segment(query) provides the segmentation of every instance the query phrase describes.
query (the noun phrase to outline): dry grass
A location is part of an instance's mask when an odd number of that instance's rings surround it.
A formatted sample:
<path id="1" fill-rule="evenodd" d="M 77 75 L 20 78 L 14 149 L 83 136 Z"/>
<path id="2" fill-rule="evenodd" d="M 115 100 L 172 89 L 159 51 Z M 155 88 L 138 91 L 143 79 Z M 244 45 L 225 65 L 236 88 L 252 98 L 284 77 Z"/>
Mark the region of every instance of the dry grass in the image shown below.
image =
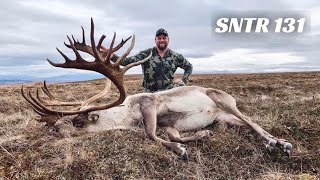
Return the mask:
<path id="1" fill-rule="evenodd" d="M 225 130 L 219 127 L 208 127 L 215 132 L 212 137 L 202 141 L 186 144 L 191 158 L 187 161 L 180 160 L 175 154 L 147 138 L 143 130 L 136 131 L 118 130 L 94 134 L 87 134 L 75 133 L 68 137 L 64 137 L 53 130 L 35 121 L 36 115 L 20 94 L 20 85 L 0 85 L 0 177 L 7 179 L 133 179 L 292 179 L 320 179 L 320 72 L 310 72 L 308 73 L 249 74 L 209 75 L 194 75 L 191 85 L 195 85 L 220 89 L 229 93 L 237 99 L 239 109 L 246 114 L 254 118 L 254 120 L 272 134 L 289 140 L 294 146 L 294 150 L 290 159 L 277 150 L 270 153 L 266 151 L 259 138 L 246 129 L 231 129 Z M 54 91 L 59 92 L 61 96 L 68 100 L 84 99 L 104 88 L 103 80 L 94 80 L 80 83 L 64 83 L 50 84 L 49 88 Z M 129 94 L 134 94 L 142 91 L 140 76 L 127 76 L 126 81 Z M 116 92 L 100 102 L 116 98 Z M 32 83 L 25 86 L 39 85 L 42 83 Z"/>

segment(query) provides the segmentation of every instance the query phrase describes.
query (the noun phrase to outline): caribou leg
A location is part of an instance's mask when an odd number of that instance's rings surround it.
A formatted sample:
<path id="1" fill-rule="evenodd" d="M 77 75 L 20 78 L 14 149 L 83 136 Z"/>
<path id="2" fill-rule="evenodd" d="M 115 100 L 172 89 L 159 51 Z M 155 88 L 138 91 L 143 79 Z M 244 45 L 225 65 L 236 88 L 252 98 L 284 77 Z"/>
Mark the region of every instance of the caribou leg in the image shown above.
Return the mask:
<path id="1" fill-rule="evenodd" d="M 186 143 L 195 141 L 200 140 L 211 135 L 212 133 L 212 131 L 208 130 L 198 131 L 194 136 L 182 137 L 181 138 L 180 134 L 177 129 L 171 127 L 167 127 L 166 130 L 167 134 L 168 134 L 171 141 L 182 143 Z"/>
<path id="2" fill-rule="evenodd" d="M 181 143 L 167 141 L 163 139 L 162 139 L 156 135 L 157 121 L 156 106 L 157 108 L 156 100 L 149 97 L 144 97 L 140 104 L 140 106 L 141 110 L 146 133 L 149 138 L 154 141 L 159 142 L 164 146 L 170 149 L 181 156 L 183 160 L 184 159 L 188 159 L 187 151 L 186 150 Z"/>
<path id="3" fill-rule="evenodd" d="M 285 154 L 289 156 L 291 152 L 292 148 L 292 144 L 288 142 L 284 139 L 280 139 L 273 136 L 257 124 L 253 122 L 250 118 L 241 113 L 237 108 L 235 99 L 230 95 L 222 91 L 214 89 L 207 89 L 207 94 L 216 104 L 219 107 L 227 113 L 230 113 L 230 115 L 223 118 L 220 115 L 220 120 L 222 120 L 226 122 L 231 122 L 237 125 L 243 125 L 241 124 L 247 125 L 250 127 L 267 142 L 265 146 L 277 147 L 281 149 Z"/>

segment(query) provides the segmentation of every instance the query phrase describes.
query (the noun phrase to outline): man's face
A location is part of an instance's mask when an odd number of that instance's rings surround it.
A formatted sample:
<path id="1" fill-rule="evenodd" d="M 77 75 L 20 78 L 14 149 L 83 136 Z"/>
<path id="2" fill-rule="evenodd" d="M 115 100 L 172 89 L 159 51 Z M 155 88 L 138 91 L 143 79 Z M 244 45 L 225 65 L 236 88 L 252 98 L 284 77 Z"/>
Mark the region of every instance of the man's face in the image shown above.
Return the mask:
<path id="1" fill-rule="evenodd" d="M 167 47 L 169 42 L 169 38 L 165 35 L 163 34 L 159 34 L 161 35 L 158 35 L 155 39 L 156 46 L 161 50 L 165 50 Z"/>

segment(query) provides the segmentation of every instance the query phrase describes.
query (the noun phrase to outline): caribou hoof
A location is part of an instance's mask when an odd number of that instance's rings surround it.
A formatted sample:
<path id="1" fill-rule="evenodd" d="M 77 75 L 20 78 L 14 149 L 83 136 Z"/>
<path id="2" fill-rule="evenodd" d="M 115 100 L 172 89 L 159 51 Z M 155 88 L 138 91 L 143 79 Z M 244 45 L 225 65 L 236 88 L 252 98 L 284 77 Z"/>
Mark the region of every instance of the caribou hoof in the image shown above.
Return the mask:
<path id="1" fill-rule="evenodd" d="M 270 139 L 265 145 L 266 148 L 270 153 L 276 145 L 277 141 L 273 139 Z"/>
<path id="2" fill-rule="evenodd" d="M 285 143 L 283 146 L 283 150 L 285 154 L 289 157 L 290 157 L 291 151 L 293 147 L 291 143 Z"/>
<path id="3" fill-rule="evenodd" d="M 268 145 L 273 146 L 271 147 L 275 147 L 277 142 L 275 139 L 271 139 L 268 141 Z"/>
<path id="4" fill-rule="evenodd" d="M 271 153 L 274 148 L 275 147 L 273 147 L 268 143 L 266 143 L 265 146 L 268 152 Z"/>
<path id="5" fill-rule="evenodd" d="M 187 151 L 186 151 L 182 153 L 180 157 L 181 157 L 182 160 L 188 160 L 189 158 Z"/>
<path id="6" fill-rule="evenodd" d="M 182 151 L 180 155 L 181 159 L 184 160 L 188 160 L 189 157 L 188 156 L 187 151 L 184 145 L 180 144 L 178 146 L 181 150 Z"/>

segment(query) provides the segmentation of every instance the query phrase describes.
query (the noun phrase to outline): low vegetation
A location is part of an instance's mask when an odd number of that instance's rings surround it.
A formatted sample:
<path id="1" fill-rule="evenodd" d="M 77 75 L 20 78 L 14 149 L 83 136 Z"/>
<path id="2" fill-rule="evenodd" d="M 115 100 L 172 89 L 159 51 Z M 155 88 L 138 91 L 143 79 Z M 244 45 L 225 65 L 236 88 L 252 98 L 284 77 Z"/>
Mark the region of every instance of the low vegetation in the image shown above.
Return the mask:
<path id="1" fill-rule="evenodd" d="M 276 149 L 270 152 L 264 146 L 261 139 L 248 129 L 243 128 L 239 129 L 235 128 L 229 129 L 217 126 L 208 127 L 215 132 L 213 136 L 201 141 L 186 144 L 190 158 L 186 161 L 182 160 L 175 154 L 147 138 L 143 130 L 115 130 L 92 134 L 76 132 L 65 135 L 61 135 L 52 128 L 36 121 L 37 115 L 23 98 L 20 93 L 21 84 L 11 85 L 0 85 L 0 177 L 7 179 L 166 179 L 320 179 L 320 71 L 304 73 L 236 74 L 202 75 L 193 75 L 191 85 L 215 88 L 223 90 L 234 96 L 237 100 L 239 109 L 268 131 L 275 136 L 286 139 L 293 144 L 294 148 L 291 157 L 287 157 L 283 153 Z M 82 82 L 62 83 L 49 84 L 49 89 L 56 95 L 66 100 L 85 99 L 104 88 L 103 79 Z M 136 75 L 125 76 L 129 95 L 142 92 L 140 76 Z M 117 98 L 116 91 L 98 103 Z M 41 82 L 24 84 L 26 87 L 41 86 Z M 164 138 L 168 137 L 161 129 L 157 131 Z"/>

